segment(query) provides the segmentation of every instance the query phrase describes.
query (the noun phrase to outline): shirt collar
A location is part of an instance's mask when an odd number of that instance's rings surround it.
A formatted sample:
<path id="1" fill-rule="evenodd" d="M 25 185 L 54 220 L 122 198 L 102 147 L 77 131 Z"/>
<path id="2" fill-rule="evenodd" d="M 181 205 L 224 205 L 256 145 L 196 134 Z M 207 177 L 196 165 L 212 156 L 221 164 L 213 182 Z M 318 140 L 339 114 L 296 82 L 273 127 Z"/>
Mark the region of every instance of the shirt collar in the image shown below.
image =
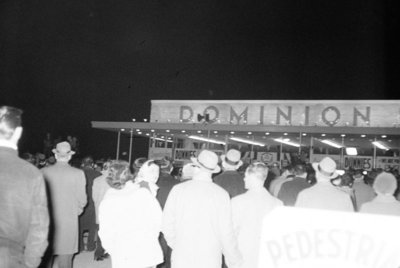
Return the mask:
<path id="1" fill-rule="evenodd" d="M 10 148 L 15 150 L 19 150 L 18 149 L 17 145 L 9 141 L 5 140 L 0 140 L 0 147 L 5 147 Z"/>

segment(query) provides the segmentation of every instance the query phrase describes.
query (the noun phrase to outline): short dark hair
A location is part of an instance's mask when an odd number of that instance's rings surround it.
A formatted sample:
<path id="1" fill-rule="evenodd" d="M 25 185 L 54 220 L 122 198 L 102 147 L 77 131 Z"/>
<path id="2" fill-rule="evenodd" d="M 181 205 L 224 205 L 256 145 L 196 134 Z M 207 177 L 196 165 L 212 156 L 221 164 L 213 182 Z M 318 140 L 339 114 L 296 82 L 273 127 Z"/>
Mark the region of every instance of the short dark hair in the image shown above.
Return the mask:
<path id="1" fill-rule="evenodd" d="M 17 127 L 20 127 L 22 122 L 21 117 L 23 111 L 17 108 L 9 106 L 1 106 L 0 109 L 0 137 L 7 139 L 10 139 L 14 132 Z"/>

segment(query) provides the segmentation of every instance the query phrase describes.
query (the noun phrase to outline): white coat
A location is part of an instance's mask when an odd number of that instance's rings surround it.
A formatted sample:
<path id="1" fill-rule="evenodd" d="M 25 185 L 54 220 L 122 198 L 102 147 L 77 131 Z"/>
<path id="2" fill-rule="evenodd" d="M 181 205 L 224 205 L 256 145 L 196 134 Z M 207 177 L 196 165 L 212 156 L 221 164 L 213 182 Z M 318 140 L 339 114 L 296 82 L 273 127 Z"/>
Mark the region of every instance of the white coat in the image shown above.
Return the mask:
<path id="1" fill-rule="evenodd" d="M 299 193 L 295 205 L 295 207 L 311 208 L 333 210 L 354 212 L 354 207 L 349 194 L 346 193 L 338 189 L 329 182 L 331 181 L 322 181 L 317 183 L 311 187 L 303 190 Z"/>
<path id="2" fill-rule="evenodd" d="M 394 196 L 390 195 L 377 195 L 372 201 L 365 203 L 361 206 L 360 212 L 377 214 L 388 215 L 400 216 L 400 202 L 396 200 Z"/>
<path id="3" fill-rule="evenodd" d="M 163 214 L 163 225 L 162 230 L 168 244 L 172 249 L 171 264 L 171 268 L 221 268 L 222 253 L 224 254 L 226 262 L 229 268 L 239 267 L 241 259 L 233 229 L 231 214 L 231 207 L 229 195 L 225 190 L 212 182 L 211 178 L 199 178 L 197 177 L 173 187 L 168 197 Z"/>
<path id="4" fill-rule="evenodd" d="M 239 250 L 243 257 L 243 262 L 241 268 L 253 268 L 257 267 L 258 261 L 259 245 L 260 241 L 263 218 L 275 208 L 284 204 L 281 201 L 274 197 L 263 187 L 258 189 L 250 189 L 245 193 L 237 196 L 232 199 L 232 215 L 235 233 L 237 237 Z"/>
<path id="5" fill-rule="evenodd" d="M 162 211 L 160 206 L 153 193 L 146 188 L 142 188 L 137 184 L 128 181 L 123 189 L 119 190 L 111 188 L 106 193 L 99 207 L 99 233 L 104 249 L 111 254 L 112 268 L 141 268 L 154 266 L 164 261 L 161 248 L 158 239 L 161 227 Z"/>

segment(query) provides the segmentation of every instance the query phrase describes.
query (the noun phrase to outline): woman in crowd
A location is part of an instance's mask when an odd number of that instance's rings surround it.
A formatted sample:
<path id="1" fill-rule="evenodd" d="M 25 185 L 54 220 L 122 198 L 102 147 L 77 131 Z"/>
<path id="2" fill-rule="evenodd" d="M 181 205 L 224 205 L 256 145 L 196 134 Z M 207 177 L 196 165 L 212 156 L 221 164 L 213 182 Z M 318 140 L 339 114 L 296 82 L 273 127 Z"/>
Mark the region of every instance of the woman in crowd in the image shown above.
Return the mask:
<path id="1" fill-rule="evenodd" d="M 159 167 L 153 161 L 149 160 L 142 165 L 134 182 L 132 181 L 133 176 L 129 168 L 129 163 L 122 161 L 113 161 L 110 166 L 107 181 L 111 187 L 104 196 L 99 208 L 99 222 L 100 226 L 99 233 L 103 246 L 110 255 L 113 268 L 145 268 L 154 267 L 163 261 L 163 257 L 158 238 L 161 228 L 162 213 L 161 208 L 155 196 L 158 188 L 155 184 L 159 175 Z"/>

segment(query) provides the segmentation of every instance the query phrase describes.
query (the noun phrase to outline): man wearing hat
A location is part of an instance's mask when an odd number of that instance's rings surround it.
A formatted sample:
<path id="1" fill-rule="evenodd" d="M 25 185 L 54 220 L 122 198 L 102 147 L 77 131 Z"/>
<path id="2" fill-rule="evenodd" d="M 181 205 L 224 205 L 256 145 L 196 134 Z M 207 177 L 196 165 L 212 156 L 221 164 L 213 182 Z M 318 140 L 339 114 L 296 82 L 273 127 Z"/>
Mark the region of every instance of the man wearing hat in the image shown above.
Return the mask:
<path id="1" fill-rule="evenodd" d="M 50 205 L 51 203 L 53 225 L 54 227 L 53 233 L 52 254 L 57 256 L 55 260 L 58 264 L 58 268 L 72 268 L 72 255 L 78 251 L 78 217 L 82 212 L 87 202 L 87 198 L 85 186 L 86 182 L 84 173 L 82 170 L 72 167 L 68 163 L 75 152 L 71 150 L 71 145 L 67 142 L 62 142 L 57 144 L 53 152 L 57 161 L 54 165 L 41 169 L 48 185 Z"/>
<path id="2" fill-rule="evenodd" d="M 218 157 L 215 153 L 207 150 L 202 150 L 197 158 L 192 158 L 192 161 L 195 166 L 192 179 L 174 186 L 169 195 L 164 209 L 162 231 L 168 244 L 172 248 L 171 265 L 172 268 L 220 268 L 223 254 L 226 262 L 230 268 L 238 267 L 241 263 L 241 256 L 238 250 L 237 243 L 233 230 L 230 199 L 227 192 L 212 182 L 212 174 L 219 172 Z"/>
<path id="3" fill-rule="evenodd" d="M 295 205 L 297 207 L 323 209 L 345 211 L 354 211 L 354 209 L 350 196 L 346 193 L 338 189 L 332 184 L 330 180 L 340 175 L 336 172 L 336 165 L 335 161 L 328 157 L 324 157 L 319 163 L 313 163 L 312 165 L 316 173 L 316 177 L 317 183 L 311 187 L 303 190 L 299 193 Z"/>
<path id="4" fill-rule="evenodd" d="M 243 163 L 240 159 L 241 159 L 241 155 L 239 151 L 234 149 L 230 149 L 226 155 L 221 155 L 222 164 L 223 172 L 214 178 L 215 183 L 223 188 L 228 192 L 230 197 L 232 198 L 236 196 L 245 192 L 243 177 L 237 170 Z"/>
<path id="5" fill-rule="evenodd" d="M 376 197 L 375 193 L 373 189 L 370 185 L 366 184 L 364 180 L 364 176 L 362 172 L 362 170 L 356 170 L 353 176 L 354 180 L 353 186 L 354 192 L 355 200 L 357 211 L 359 211 L 362 205 L 363 204 L 370 201 Z"/>
<path id="6" fill-rule="evenodd" d="M 39 266 L 42 257 L 48 245 L 48 239 L 49 217 L 45 187 L 45 183 L 42 175 L 36 167 L 28 162 L 18 157 L 18 142 L 22 134 L 21 117 L 22 111 L 16 108 L 8 106 L 0 106 L 0 268 L 11 268 L 20 267 L 35 268 Z"/>

